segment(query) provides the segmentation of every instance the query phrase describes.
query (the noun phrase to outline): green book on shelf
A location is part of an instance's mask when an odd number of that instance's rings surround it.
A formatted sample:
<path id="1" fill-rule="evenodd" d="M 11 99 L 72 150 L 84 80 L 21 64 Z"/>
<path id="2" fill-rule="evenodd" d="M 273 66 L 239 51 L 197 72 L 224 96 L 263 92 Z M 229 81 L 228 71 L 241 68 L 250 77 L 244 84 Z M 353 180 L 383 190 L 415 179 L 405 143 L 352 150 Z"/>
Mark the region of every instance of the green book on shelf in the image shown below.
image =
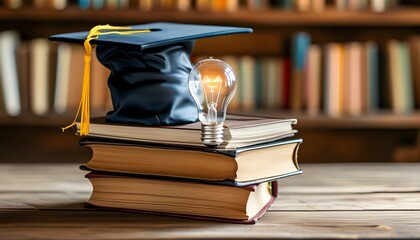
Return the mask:
<path id="1" fill-rule="evenodd" d="M 400 69 L 402 77 L 402 82 L 403 86 L 402 87 L 404 102 L 405 109 L 404 112 L 409 113 L 414 111 L 414 104 L 413 87 L 413 83 L 411 67 L 410 60 L 410 53 L 408 45 L 409 44 L 405 41 L 401 41 L 399 45 L 400 63 Z"/>
<path id="2" fill-rule="evenodd" d="M 378 57 L 378 48 L 377 43 L 373 41 L 370 41 L 365 44 L 366 54 L 366 62 L 367 66 L 366 67 L 367 89 L 367 112 L 375 112 L 379 107 L 379 87 L 378 72 L 379 68 Z"/>
<path id="3" fill-rule="evenodd" d="M 396 40 L 390 40 L 387 45 L 389 57 L 390 86 L 391 104 L 393 111 L 397 114 L 404 114 L 409 113 L 414 111 L 414 107 L 413 86 L 411 73 L 410 60 L 407 42 L 400 41 Z"/>

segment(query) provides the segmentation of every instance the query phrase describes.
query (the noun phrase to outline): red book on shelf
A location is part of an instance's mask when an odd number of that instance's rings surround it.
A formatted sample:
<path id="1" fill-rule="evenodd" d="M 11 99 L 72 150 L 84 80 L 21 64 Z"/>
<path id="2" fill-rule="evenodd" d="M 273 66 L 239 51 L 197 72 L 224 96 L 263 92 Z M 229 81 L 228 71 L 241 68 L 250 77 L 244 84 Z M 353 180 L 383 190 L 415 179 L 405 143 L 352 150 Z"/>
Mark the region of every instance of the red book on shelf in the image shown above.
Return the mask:
<path id="1" fill-rule="evenodd" d="M 280 106 L 284 108 L 289 108 L 290 106 L 290 92 L 291 72 L 291 68 L 290 59 L 288 58 L 284 58 L 284 61 L 282 61 L 283 67 L 283 86 L 282 88 L 283 92 L 282 91 L 283 101 L 282 99 L 283 106 Z"/>

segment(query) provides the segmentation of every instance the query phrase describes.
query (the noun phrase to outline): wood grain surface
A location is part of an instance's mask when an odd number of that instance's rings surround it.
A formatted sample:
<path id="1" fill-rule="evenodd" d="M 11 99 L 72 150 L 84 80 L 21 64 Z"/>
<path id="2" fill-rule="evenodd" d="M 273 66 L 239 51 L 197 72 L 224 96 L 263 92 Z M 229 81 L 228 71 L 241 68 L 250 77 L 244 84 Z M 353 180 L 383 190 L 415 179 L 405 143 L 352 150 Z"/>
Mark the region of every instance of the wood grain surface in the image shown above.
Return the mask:
<path id="1" fill-rule="evenodd" d="M 0 164 L 0 239 L 137 239 L 141 238 L 154 239 L 227 239 L 231 238 L 250 239 L 260 238 L 303 239 L 323 238 L 338 239 L 383 239 L 420 238 L 420 163 L 359 163 L 355 164 L 307 164 L 302 166 L 304 174 L 280 180 L 278 198 L 269 210 L 256 225 L 231 224 L 134 213 L 103 211 L 84 207 L 84 202 L 90 197 L 91 185 L 84 177 L 85 172 L 79 170 L 77 164 Z"/>

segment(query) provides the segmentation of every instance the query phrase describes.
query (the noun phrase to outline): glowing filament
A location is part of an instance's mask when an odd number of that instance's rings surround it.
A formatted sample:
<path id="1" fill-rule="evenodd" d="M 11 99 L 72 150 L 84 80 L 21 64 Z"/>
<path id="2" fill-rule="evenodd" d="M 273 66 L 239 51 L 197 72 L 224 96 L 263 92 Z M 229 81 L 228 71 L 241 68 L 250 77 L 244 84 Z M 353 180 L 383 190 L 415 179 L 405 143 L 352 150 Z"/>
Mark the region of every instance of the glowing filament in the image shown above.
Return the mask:
<path id="1" fill-rule="evenodd" d="M 210 122 L 216 123 L 217 121 L 217 103 L 220 95 L 222 80 L 219 75 L 214 78 L 212 78 L 208 76 L 204 76 L 202 80 L 202 87 L 204 90 L 204 92 L 207 104 L 208 110 L 207 120 Z"/>

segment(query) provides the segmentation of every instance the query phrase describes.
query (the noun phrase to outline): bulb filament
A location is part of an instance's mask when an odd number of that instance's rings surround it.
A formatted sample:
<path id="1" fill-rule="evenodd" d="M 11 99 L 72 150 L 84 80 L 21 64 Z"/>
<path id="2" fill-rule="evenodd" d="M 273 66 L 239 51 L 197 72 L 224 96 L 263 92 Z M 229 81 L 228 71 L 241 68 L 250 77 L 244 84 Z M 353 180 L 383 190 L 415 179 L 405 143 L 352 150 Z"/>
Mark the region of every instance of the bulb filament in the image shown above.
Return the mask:
<path id="1" fill-rule="evenodd" d="M 222 79 L 218 76 L 214 78 L 212 78 L 208 76 L 204 76 L 202 83 L 205 86 L 202 86 L 204 91 L 205 97 L 206 98 L 208 111 L 207 116 L 207 121 L 213 123 L 217 123 L 217 103 L 220 95 Z"/>

